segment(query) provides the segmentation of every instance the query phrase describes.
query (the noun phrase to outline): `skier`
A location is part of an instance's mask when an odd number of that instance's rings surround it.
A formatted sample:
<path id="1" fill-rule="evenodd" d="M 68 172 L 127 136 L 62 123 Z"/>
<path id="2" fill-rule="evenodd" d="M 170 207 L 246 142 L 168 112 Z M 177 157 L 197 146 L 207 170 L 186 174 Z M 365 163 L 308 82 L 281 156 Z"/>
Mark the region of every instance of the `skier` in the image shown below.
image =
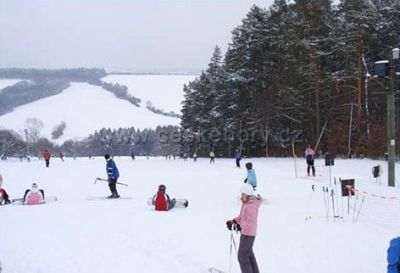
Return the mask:
<path id="1" fill-rule="evenodd" d="M 305 154 L 307 165 L 307 173 L 309 177 L 310 175 L 310 168 L 312 169 L 312 173 L 314 177 L 315 175 L 315 169 L 314 164 L 315 152 L 311 147 L 311 145 L 307 145 L 307 150 L 306 148 Z"/>
<path id="2" fill-rule="evenodd" d="M 242 158 L 241 152 L 240 154 L 239 150 L 236 150 L 235 158 L 236 162 L 236 165 L 239 169 L 241 166 L 240 167 L 240 162 Z"/>
<path id="3" fill-rule="evenodd" d="M 35 183 L 33 183 L 31 187 L 31 189 L 27 189 L 25 192 L 22 202 L 23 204 L 28 205 L 34 205 L 41 204 L 45 203 L 45 195 L 43 190 L 38 188 L 38 185 Z"/>
<path id="4" fill-rule="evenodd" d="M 211 151 L 210 154 L 210 163 L 215 163 L 215 155 L 213 151 Z"/>
<path id="5" fill-rule="evenodd" d="M 167 211 L 171 209 L 175 206 L 176 200 L 174 199 L 170 199 L 169 195 L 167 194 L 166 193 L 166 186 L 162 184 L 158 186 L 158 191 L 153 197 L 153 203 L 155 206 L 155 210 L 160 211 Z"/>
<path id="6" fill-rule="evenodd" d="M 398 238 L 395 238 L 390 241 L 390 245 L 387 251 L 387 260 L 388 264 L 387 269 L 387 273 L 400 273 L 400 237 L 396 237 Z"/>
<path id="7" fill-rule="evenodd" d="M 59 155 L 60 159 L 63 161 L 64 161 L 63 157 L 64 159 L 64 155 L 60 150 Z"/>
<path id="8" fill-rule="evenodd" d="M 0 205 L 5 204 L 3 205 L 9 204 L 11 203 L 9 199 L 9 195 L 7 193 L 3 187 L 2 189 L 2 185 L 3 179 L 0 173 Z"/>
<path id="9" fill-rule="evenodd" d="M 242 205 L 241 210 L 239 216 L 232 220 L 228 220 L 226 223 L 228 229 L 231 230 L 233 229 L 241 232 L 240 243 L 238 253 L 238 259 L 242 273 L 259 273 L 259 271 L 255 256 L 252 248 L 254 243 L 257 229 L 257 225 L 258 211 L 261 205 L 262 201 L 260 196 L 255 196 L 253 190 L 251 186 L 246 184 L 241 187 L 241 195 Z"/>
<path id="10" fill-rule="evenodd" d="M 50 158 L 51 156 L 50 151 L 49 153 L 47 149 L 42 153 L 44 160 L 45 158 L 46 166 L 47 167 L 49 167 Z"/>
<path id="11" fill-rule="evenodd" d="M 243 181 L 246 183 L 252 186 L 254 191 L 255 189 L 256 191 L 257 184 L 257 180 L 255 172 L 256 171 L 252 168 L 253 166 L 251 162 L 247 162 L 245 166 L 246 166 L 247 172 L 247 178 Z"/>
<path id="12" fill-rule="evenodd" d="M 120 196 L 118 194 L 116 187 L 116 183 L 119 177 L 119 172 L 117 167 L 114 161 L 111 159 L 109 154 L 106 154 L 104 157 L 107 163 L 106 164 L 106 169 L 108 177 L 109 189 L 110 187 L 111 195 L 107 197 L 110 198 L 119 198 Z"/>
<path id="13" fill-rule="evenodd" d="M 197 162 L 197 155 L 196 151 L 193 155 L 193 161 L 196 162 Z"/>

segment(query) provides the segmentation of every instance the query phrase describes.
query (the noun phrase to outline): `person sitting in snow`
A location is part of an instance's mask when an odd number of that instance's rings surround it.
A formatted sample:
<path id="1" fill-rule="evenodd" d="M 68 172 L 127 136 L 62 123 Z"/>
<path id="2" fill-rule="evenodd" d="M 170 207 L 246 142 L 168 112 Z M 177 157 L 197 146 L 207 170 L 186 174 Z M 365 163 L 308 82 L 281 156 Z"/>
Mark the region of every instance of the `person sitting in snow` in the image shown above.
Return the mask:
<path id="1" fill-rule="evenodd" d="M 396 237 L 398 238 L 395 238 L 390 241 L 390 245 L 387 251 L 387 260 L 388 264 L 387 269 L 387 273 L 400 273 L 400 237 Z"/>
<path id="2" fill-rule="evenodd" d="M 252 168 L 253 166 L 251 162 L 249 162 L 245 164 L 247 171 L 247 178 L 243 181 L 246 183 L 252 186 L 254 191 L 255 189 L 256 191 L 257 184 L 257 180 L 255 172 L 253 168 Z"/>
<path id="3" fill-rule="evenodd" d="M 171 209 L 175 206 L 176 201 L 175 199 L 171 199 L 167 193 L 166 195 L 166 186 L 162 184 L 158 186 L 158 191 L 153 197 L 153 203 L 155 206 L 155 210 L 160 211 L 167 211 Z"/>
<path id="4" fill-rule="evenodd" d="M 9 199 L 9 196 L 6 191 L 2 187 L 3 178 L 2 177 L 0 173 L 0 205 L 5 205 L 11 203 Z"/>
<path id="5" fill-rule="evenodd" d="M 31 187 L 31 189 L 27 189 L 25 192 L 22 202 L 25 205 L 34 205 L 41 204 L 45 203 L 45 195 L 43 190 L 38 188 L 38 185 L 35 183 L 33 183 Z"/>

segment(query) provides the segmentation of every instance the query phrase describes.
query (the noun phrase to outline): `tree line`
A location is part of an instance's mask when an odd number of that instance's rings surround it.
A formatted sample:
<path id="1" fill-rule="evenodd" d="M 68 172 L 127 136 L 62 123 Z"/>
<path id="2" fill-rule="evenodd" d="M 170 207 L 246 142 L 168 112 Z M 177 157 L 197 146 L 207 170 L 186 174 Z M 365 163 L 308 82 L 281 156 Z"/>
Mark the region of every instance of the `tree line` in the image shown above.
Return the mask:
<path id="1" fill-rule="evenodd" d="M 212 150 L 229 157 L 237 149 L 249 155 L 256 156 L 273 155 L 278 156 L 292 154 L 292 148 L 300 154 L 306 144 L 310 144 L 323 153 L 377 157 L 382 156 L 386 150 L 386 92 L 388 80 L 373 77 L 374 62 L 391 58 L 391 49 L 400 46 L 400 0 L 341 0 L 336 6 L 329 0 L 298 0 L 292 1 L 277 0 L 268 8 L 253 6 L 239 25 L 232 32 L 232 39 L 224 56 L 217 45 L 208 66 L 199 77 L 184 87 L 185 97 L 182 112 L 182 129 L 185 133 L 187 141 L 183 144 L 188 150 L 206 152 Z M 396 107 L 396 117 L 399 118 L 399 107 Z M 399 136 L 399 125 L 395 130 Z"/>

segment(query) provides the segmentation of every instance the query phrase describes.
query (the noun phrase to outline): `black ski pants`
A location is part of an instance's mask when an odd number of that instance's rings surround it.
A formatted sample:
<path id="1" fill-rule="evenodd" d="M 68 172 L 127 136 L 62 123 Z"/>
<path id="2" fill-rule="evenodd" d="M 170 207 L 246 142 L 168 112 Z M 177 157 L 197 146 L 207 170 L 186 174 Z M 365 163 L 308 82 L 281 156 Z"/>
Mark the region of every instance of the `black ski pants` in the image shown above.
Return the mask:
<path id="1" fill-rule="evenodd" d="M 238 253 L 238 259 L 242 273 L 259 273 L 259 271 L 255 256 L 252 248 L 255 240 L 255 236 L 253 236 L 241 235 L 240 239 L 240 243 Z"/>
<path id="2" fill-rule="evenodd" d="M 46 164 L 46 167 L 49 167 L 49 160 L 45 160 Z"/>
<path id="3" fill-rule="evenodd" d="M 113 193 L 117 194 L 116 184 L 117 180 L 117 178 L 115 179 L 110 179 L 108 180 L 109 184 L 109 187 L 112 194 L 115 194 Z"/>

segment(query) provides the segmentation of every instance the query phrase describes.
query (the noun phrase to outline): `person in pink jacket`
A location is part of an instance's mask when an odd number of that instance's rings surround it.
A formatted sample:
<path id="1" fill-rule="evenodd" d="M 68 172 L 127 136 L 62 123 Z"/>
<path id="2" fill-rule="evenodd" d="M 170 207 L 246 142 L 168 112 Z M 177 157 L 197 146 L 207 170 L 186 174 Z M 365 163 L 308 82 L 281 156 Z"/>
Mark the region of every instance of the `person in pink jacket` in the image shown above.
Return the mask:
<path id="1" fill-rule="evenodd" d="M 226 222 L 228 229 L 232 231 L 232 228 L 241 232 L 240 243 L 238 253 L 238 259 L 242 273 L 259 273 L 259 271 L 255 256 L 252 248 L 254 243 L 257 230 L 257 226 L 258 212 L 260 205 L 261 207 L 262 200 L 259 195 L 255 196 L 253 189 L 250 185 L 246 184 L 241 187 L 241 195 L 242 205 L 241 210 L 239 216 L 233 219 Z"/>

